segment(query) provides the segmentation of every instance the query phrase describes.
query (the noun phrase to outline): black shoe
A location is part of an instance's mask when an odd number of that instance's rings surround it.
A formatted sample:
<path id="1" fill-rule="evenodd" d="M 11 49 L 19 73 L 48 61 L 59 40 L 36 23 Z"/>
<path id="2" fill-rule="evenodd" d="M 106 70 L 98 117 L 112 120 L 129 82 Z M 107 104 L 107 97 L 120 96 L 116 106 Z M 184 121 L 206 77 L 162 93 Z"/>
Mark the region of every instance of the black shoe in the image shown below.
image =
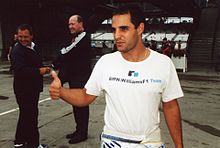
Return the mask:
<path id="1" fill-rule="evenodd" d="M 66 137 L 68 139 L 70 139 L 76 136 L 78 133 L 76 131 L 70 134 L 67 134 Z"/>
<path id="2" fill-rule="evenodd" d="M 87 140 L 87 135 L 83 136 L 79 134 L 75 134 L 74 137 L 72 137 L 69 141 L 70 144 L 74 144 Z"/>

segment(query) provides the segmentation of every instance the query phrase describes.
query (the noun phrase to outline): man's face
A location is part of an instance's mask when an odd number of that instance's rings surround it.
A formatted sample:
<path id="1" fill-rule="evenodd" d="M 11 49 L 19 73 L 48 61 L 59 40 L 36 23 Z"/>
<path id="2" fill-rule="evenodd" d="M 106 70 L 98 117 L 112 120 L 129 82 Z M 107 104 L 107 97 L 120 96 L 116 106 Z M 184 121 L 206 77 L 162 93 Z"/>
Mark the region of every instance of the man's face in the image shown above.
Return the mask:
<path id="1" fill-rule="evenodd" d="M 77 17 L 76 16 L 72 16 L 71 18 L 70 16 L 69 23 L 69 27 L 70 33 L 74 35 L 80 32 L 81 32 L 82 28 L 82 22 L 78 22 L 77 19 Z"/>
<path id="2" fill-rule="evenodd" d="M 29 31 L 27 29 L 23 30 L 20 30 L 19 28 L 17 36 L 18 37 L 18 41 L 24 46 L 30 46 L 33 38 L 33 34 L 32 36 Z"/>
<path id="3" fill-rule="evenodd" d="M 131 50 L 137 46 L 138 40 L 138 35 L 137 28 L 136 30 L 134 24 L 131 23 L 130 18 L 130 14 L 124 14 L 122 15 L 114 15 L 112 18 L 112 24 L 113 34 L 116 46 L 118 50 L 118 51 L 123 52 L 127 52 Z"/>

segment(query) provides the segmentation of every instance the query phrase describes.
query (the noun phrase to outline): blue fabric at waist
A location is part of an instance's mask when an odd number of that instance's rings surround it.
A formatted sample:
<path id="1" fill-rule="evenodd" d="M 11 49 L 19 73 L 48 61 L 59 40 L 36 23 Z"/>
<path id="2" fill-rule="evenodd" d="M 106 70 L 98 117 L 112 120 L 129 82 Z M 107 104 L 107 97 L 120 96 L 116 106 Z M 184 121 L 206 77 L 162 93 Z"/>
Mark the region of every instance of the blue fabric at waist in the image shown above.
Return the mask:
<path id="1" fill-rule="evenodd" d="M 102 137 L 108 139 L 118 141 L 129 143 L 137 143 L 137 144 L 142 142 L 140 141 L 134 140 L 126 139 L 118 137 L 112 136 L 113 135 L 102 134 Z"/>

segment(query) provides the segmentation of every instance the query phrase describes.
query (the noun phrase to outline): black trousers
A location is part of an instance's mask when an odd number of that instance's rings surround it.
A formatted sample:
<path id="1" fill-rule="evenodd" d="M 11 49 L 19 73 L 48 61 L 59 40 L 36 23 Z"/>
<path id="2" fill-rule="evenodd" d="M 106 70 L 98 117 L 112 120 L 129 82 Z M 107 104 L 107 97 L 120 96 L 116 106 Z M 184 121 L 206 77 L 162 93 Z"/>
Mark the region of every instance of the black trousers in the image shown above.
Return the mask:
<path id="1" fill-rule="evenodd" d="M 19 115 L 15 137 L 15 143 L 27 143 L 27 146 L 31 148 L 34 148 L 38 146 L 39 144 L 39 140 L 38 121 L 38 106 L 39 96 L 39 92 L 35 92 L 37 93 L 16 94 L 16 100 L 19 107 Z"/>
<path id="2" fill-rule="evenodd" d="M 72 106 L 73 108 L 73 112 L 76 124 L 76 132 L 83 136 L 87 136 L 88 134 L 88 130 L 89 114 L 89 106 L 84 107 L 80 107 Z"/>
<path id="3" fill-rule="evenodd" d="M 72 106 L 73 108 L 73 112 L 76 125 L 76 132 L 80 134 L 80 135 L 87 136 L 88 132 L 89 115 L 89 106 L 84 107 L 80 107 Z M 69 87 L 72 88 L 84 88 L 85 83 L 86 84 L 88 77 L 88 76 L 86 77 L 73 77 L 75 78 L 70 80 L 72 81 L 69 81 Z"/>
<path id="4" fill-rule="evenodd" d="M 73 113 L 76 124 L 76 132 L 80 134 L 80 135 L 87 136 L 88 132 L 89 116 L 89 106 L 81 107 L 72 106 L 73 108 Z M 77 77 L 77 76 L 73 78 L 69 81 L 69 87 L 72 88 L 84 88 L 84 84 L 85 85 L 87 81 L 89 76 L 82 77 L 82 76 Z"/>

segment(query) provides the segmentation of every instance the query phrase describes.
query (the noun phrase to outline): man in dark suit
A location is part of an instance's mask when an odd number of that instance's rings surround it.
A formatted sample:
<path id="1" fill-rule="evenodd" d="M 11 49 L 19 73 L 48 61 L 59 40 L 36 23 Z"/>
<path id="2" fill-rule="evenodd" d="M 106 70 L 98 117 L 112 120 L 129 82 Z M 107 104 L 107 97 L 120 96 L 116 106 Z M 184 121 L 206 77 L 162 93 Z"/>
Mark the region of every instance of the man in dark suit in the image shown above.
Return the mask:
<path id="1" fill-rule="evenodd" d="M 17 29 L 18 38 L 18 42 L 15 46 L 12 51 L 12 65 L 14 69 L 14 84 L 13 82 L 14 91 L 19 108 L 19 117 L 17 125 L 16 133 L 15 137 L 14 146 L 16 148 L 44 148 L 48 146 L 39 143 L 38 119 L 38 106 L 39 96 L 43 89 L 43 75 L 50 72 L 50 67 L 43 67 L 41 59 L 39 50 L 32 41 L 33 37 L 32 29 L 30 25 L 26 24 L 21 24 Z"/>
<path id="2" fill-rule="evenodd" d="M 69 18 L 69 29 L 72 36 L 72 40 L 71 44 L 67 47 L 62 49 L 60 54 L 57 59 L 53 62 L 55 69 L 59 69 L 59 73 L 58 75 L 61 80 L 63 86 L 64 82 L 68 82 L 70 88 L 83 88 L 89 77 L 91 72 L 91 43 L 90 36 L 88 32 L 85 32 L 83 18 L 79 15 L 74 15 Z M 69 142 L 71 144 L 78 143 L 87 139 L 88 133 L 89 110 L 89 106 L 83 107 L 79 107 L 73 106 L 73 112 L 76 124 L 76 131 L 70 134 L 66 135 L 66 139 L 70 139 Z"/>

